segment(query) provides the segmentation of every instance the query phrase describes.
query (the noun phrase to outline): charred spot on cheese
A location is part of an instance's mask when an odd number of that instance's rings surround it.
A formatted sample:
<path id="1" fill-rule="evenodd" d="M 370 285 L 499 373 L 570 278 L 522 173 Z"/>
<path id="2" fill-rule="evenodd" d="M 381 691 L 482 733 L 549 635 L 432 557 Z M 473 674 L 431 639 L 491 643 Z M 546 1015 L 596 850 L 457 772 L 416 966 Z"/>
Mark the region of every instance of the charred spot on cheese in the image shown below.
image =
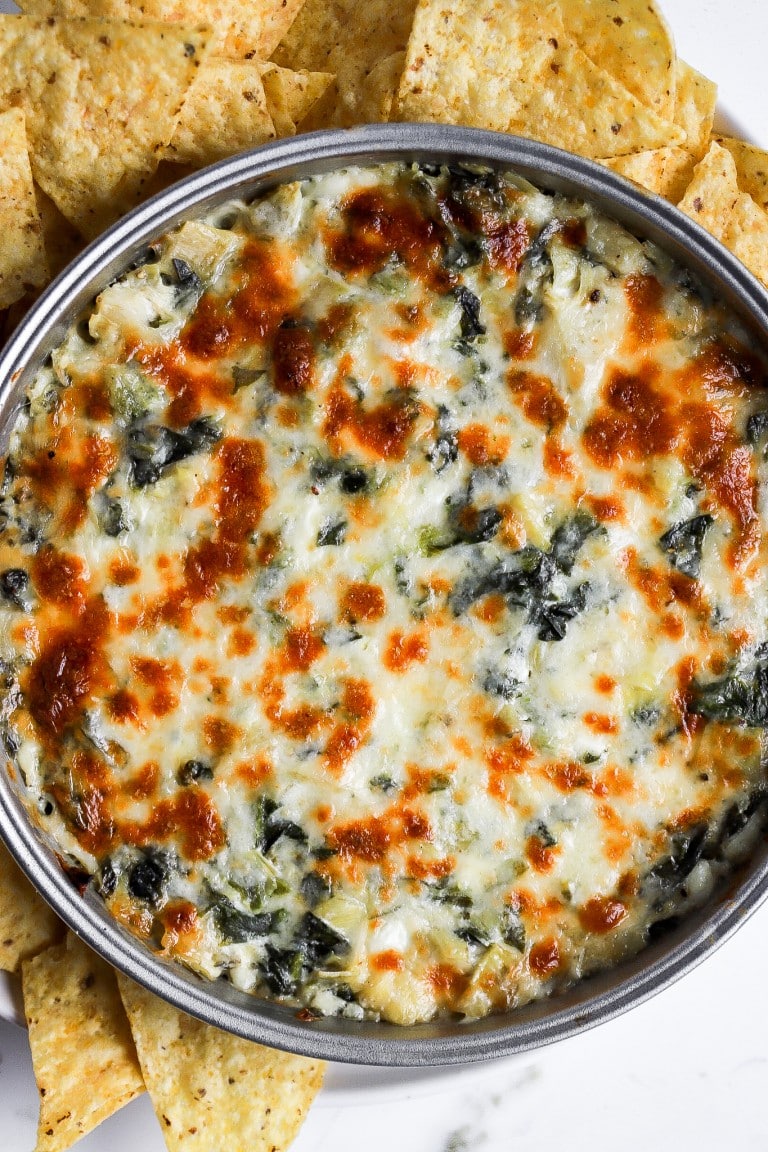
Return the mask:
<path id="1" fill-rule="evenodd" d="M 768 421 L 766 355 L 731 312 L 668 255 L 601 215 L 592 205 L 538 190 L 514 174 L 465 165 L 387 165 L 325 173 L 227 205 L 173 230 L 99 295 L 36 374 L 13 430 L 0 488 L 0 741 L 34 819 L 52 838 L 67 866 L 143 939 L 202 975 L 321 1014 L 412 1023 L 446 1014 L 476 1017 L 548 995 L 652 942 L 723 886 L 762 833 L 768 812 L 764 743 L 768 717 L 768 584 L 764 577 Z"/>

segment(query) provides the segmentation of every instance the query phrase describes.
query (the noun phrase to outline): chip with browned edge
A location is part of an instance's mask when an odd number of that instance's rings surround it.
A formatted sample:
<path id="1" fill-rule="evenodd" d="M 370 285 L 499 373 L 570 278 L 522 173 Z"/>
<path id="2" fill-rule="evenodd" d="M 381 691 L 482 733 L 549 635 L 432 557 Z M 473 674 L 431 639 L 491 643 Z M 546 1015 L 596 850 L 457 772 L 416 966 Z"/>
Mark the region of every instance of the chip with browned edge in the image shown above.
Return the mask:
<path id="1" fill-rule="evenodd" d="M 4 845 L 0 841 L 0 970 L 15 972 L 20 970 L 22 961 L 35 955 L 60 939 L 64 931 L 62 923 L 38 894 L 17 866 Z"/>
<path id="2" fill-rule="evenodd" d="M 178 22 L 189 26 L 208 25 L 212 30 L 211 50 L 229 56 L 254 56 L 261 59 L 268 57 L 285 35 L 303 4 L 303 0 L 20 0 L 19 6 L 29 15 L 44 17 L 54 15 L 70 18 L 94 18 L 108 20 Z"/>
<path id="3" fill-rule="evenodd" d="M 171 139 L 185 94 L 206 48 L 207 34 L 180 25 L 111 23 L 86 20 L 39 20 L 22 16 L 1 16 L 0 21 L 0 106 L 19 105 L 26 112 L 32 170 L 36 180 L 62 211 L 87 237 L 95 234 L 136 202 L 141 181 L 157 166 L 161 150 Z"/>
<path id="4" fill-rule="evenodd" d="M 223 1152 L 236 1149 L 251 1152 L 281 1152 L 288 1147 L 297 1134 L 323 1081 L 324 1063 L 250 1043 L 186 1015 L 124 977 L 117 976 L 146 1084 L 170 1152 Z"/>
<path id="5" fill-rule="evenodd" d="M 22 971 L 25 1014 L 29 1029 L 33 1065 L 40 1094 L 40 1114 L 36 1152 L 61 1152 L 144 1090 L 142 1076 L 113 970 L 74 935 L 68 933 L 65 941 L 24 962 Z"/>
<path id="6" fill-rule="evenodd" d="M 25 128 L 25 118 L 22 110 L 14 109 L 0 115 L 0 308 L 6 308 L 23 296 L 28 287 L 43 285 L 48 275 L 42 232 L 42 226 L 35 199 Z"/>
<path id="7" fill-rule="evenodd" d="M 685 133 L 641 103 L 608 73 L 598 67 L 565 35 L 558 8 L 493 0 L 420 0 L 407 50 L 406 67 L 399 87 L 396 114 L 400 119 L 433 120 L 518 133 L 592 157 L 607 157 L 664 145 L 684 143 Z"/>
<path id="8" fill-rule="evenodd" d="M 695 168 L 692 180 L 679 203 L 679 207 L 718 239 L 724 239 L 734 207 L 740 195 L 735 162 L 728 151 L 713 142 L 705 156 Z"/>
<path id="9" fill-rule="evenodd" d="M 416 0 L 364 0 L 308 0 L 287 36 L 274 55 L 275 62 L 290 69 L 331 72 L 336 75 L 336 86 L 316 108 L 309 126 L 350 126 L 364 122 L 367 77 L 380 61 L 405 49 L 411 29 Z"/>
<path id="10" fill-rule="evenodd" d="M 676 73 L 674 68 L 675 50 L 671 31 L 658 6 L 650 0 L 557 0 L 566 31 L 593 62 L 613 76 L 642 103 L 652 108 L 663 118 L 672 119 L 675 106 Z"/>

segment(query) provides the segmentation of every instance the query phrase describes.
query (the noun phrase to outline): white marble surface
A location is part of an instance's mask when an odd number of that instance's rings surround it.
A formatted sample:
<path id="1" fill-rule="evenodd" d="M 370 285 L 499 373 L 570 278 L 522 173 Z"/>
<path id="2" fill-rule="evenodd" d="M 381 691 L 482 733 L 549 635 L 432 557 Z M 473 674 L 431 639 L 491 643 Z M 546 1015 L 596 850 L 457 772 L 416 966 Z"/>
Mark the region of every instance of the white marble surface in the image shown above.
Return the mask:
<path id="1" fill-rule="evenodd" d="M 367 1152 L 516 1152 L 535 1147 L 536 1152 L 601 1152 L 616 1149 L 626 1152 L 723 1152 L 767 1152 L 768 1118 L 763 1095 L 768 1083 L 768 981 L 764 973 L 768 951 L 768 905 L 723 948 L 680 983 L 616 1021 L 546 1050 L 477 1068 L 421 1076 L 334 1068 L 292 1152 L 358 1152 L 362 1143 Z M 684 58 L 720 84 L 721 101 L 729 119 L 763 147 L 768 147 L 768 94 L 766 90 L 768 35 L 768 0 L 661 0 Z M 31 1152 L 35 1142 L 37 1099 L 25 1032 L 0 1020 L 0 1152 Z M 84 1152 L 165 1152 L 162 1137 L 146 1097 L 128 1106 L 77 1146 Z M 249 1152 L 235 1145 L 210 1152 Z M 0 11 L 11 6 L 0 0 Z"/>

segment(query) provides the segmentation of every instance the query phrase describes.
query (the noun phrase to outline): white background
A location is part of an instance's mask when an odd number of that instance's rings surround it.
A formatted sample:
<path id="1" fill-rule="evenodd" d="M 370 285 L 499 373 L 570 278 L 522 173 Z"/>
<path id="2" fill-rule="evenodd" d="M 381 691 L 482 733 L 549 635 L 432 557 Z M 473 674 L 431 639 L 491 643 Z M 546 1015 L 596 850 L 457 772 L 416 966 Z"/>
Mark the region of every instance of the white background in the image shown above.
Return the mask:
<path id="1" fill-rule="evenodd" d="M 679 984 L 620 1019 L 574 1039 L 538 1052 L 473 1069 L 417 1075 L 333 1068 L 292 1152 L 360 1152 L 462 1152 L 515 1152 L 534 1148 L 538 1152 L 690 1152 L 768 1152 L 768 905 L 722 949 Z M 661 0 L 683 57 L 719 84 L 721 104 L 731 121 L 757 143 L 768 149 L 768 0 Z M 0 1020 L 0 1152 L 30 1152 L 35 1143 L 37 1100 L 25 1033 Z M 77 1145 L 79 1152 L 165 1152 L 161 1135 L 146 1096 L 126 1108 Z M 252 1152 L 234 1145 L 209 1152 Z"/>

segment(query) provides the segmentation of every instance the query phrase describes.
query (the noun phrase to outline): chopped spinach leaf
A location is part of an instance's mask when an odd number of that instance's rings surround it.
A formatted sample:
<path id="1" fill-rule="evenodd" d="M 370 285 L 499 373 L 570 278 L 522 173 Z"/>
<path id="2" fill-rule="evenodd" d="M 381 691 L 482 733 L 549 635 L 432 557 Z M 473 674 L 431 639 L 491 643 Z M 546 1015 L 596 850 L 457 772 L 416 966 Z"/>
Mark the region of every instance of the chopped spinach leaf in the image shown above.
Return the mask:
<path id="1" fill-rule="evenodd" d="M 28 590 L 29 586 L 29 577 L 27 572 L 20 568 L 9 568 L 0 573 L 0 594 L 2 598 L 23 610 L 28 610 L 31 603 Z"/>
<path id="2" fill-rule="evenodd" d="M 128 433 L 126 449 L 130 467 L 130 478 L 134 487 L 144 487 L 157 481 L 170 466 L 192 455 L 209 450 L 221 438 L 221 431 L 213 421 L 206 417 L 201 417 L 192 422 L 185 430 L 179 431 L 160 425 L 149 424 L 132 426 Z"/>
<path id="3" fill-rule="evenodd" d="M 332 894 L 332 883 L 330 878 L 314 870 L 306 873 L 302 879 L 300 887 L 303 898 L 310 907 L 314 907 Z"/>
<path id="4" fill-rule="evenodd" d="M 520 694 L 521 682 L 509 674 L 492 669 L 487 672 L 483 682 L 483 690 L 490 695 L 509 700 Z"/>
<path id="5" fill-rule="evenodd" d="M 242 943 L 255 938 L 270 935 L 274 930 L 279 920 L 279 912 L 270 912 L 251 914 L 240 911 L 223 895 L 218 894 L 210 906 L 218 932 L 226 943 Z"/>
<path id="6" fill-rule="evenodd" d="M 397 786 L 389 774 L 382 773 L 370 779 L 369 783 L 369 787 L 375 790 L 378 790 L 386 794 L 389 794 L 397 790 Z"/>
<path id="7" fill-rule="evenodd" d="M 346 535 L 347 527 L 347 521 L 333 521 L 329 520 L 321 526 L 318 532 L 316 541 L 318 546 L 338 546 L 343 543 Z"/>
<path id="8" fill-rule="evenodd" d="M 311 912 L 307 912 L 301 919 L 293 941 L 308 965 L 314 965 L 332 955 L 337 955 L 348 951 L 350 946 L 348 940 L 326 922 Z"/>
<path id="9" fill-rule="evenodd" d="M 708 831 L 707 825 L 700 824 L 685 832 L 676 833 L 672 839 L 669 854 L 651 868 L 646 875 L 641 888 L 644 894 L 658 890 L 662 893 L 667 893 L 679 887 L 692 871 L 702 856 Z"/>
<path id="10" fill-rule="evenodd" d="M 104 495 L 102 498 L 99 519 L 100 525 L 105 534 L 114 538 L 131 527 L 130 522 L 119 500 Z"/>
<path id="11" fill-rule="evenodd" d="M 214 774 L 211 766 L 200 760 L 188 760 L 179 769 L 177 775 L 178 782 L 182 785 L 188 785 L 201 780 L 212 780 Z"/>
<path id="12" fill-rule="evenodd" d="M 571 597 L 565 600 L 544 600 L 537 604 L 530 617 L 532 623 L 537 624 L 537 636 L 539 640 L 547 642 L 561 641 L 565 637 L 568 623 L 582 613 L 585 607 L 590 586 L 586 581 L 576 587 Z"/>
<path id="13" fill-rule="evenodd" d="M 468 344 L 474 341 L 477 337 L 486 333 L 486 328 L 480 321 L 480 300 L 473 292 L 463 285 L 459 285 L 454 289 L 453 293 L 461 308 L 460 330 L 463 343 Z"/>
<path id="14" fill-rule="evenodd" d="M 752 666 L 732 672 L 720 679 L 704 684 L 694 682 L 690 707 L 693 712 L 717 721 L 748 727 L 768 727 L 768 653 L 762 645 Z"/>
<path id="15" fill-rule="evenodd" d="M 435 424 L 436 440 L 427 453 L 427 458 L 436 473 L 440 474 L 446 467 L 455 462 L 458 455 L 458 440 L 449 409 L 441 404 L 438 408 Z"/>
<path id="16" fill-rule="evenodd" d="M 592 535 L 600 530 L 600 524 L 591 514 L 583 510 L 578 510 L 573 517 L 561 523 L 552 535 L 549 553 L 554 564 L 565 575 L 571 574 L 579 552 L 587 539 Z"/>
<path id="17" fill-rule="evenodd" d="M 668 556 L 672 565 L 684 574 L 693 579 L 699 579 L 703 544 L 706 533 L 714 521 L 711 515 L 703 514 L 694 517 L 687 521 L 675 525 L 660 537 L 659 545 Z"/>
<path id="18" fill-rule="evenodd" d="M 266 946 L 266 955 L 261 967 L 265 982 L 271 991 L 279 995 L 290 995 L 295 991 L 302 972 L 303 960 L 301 952 L 295 949 L 280 949 L 269 943 Z"/>
<path id="19" fill-rule="evenodd" d="M 512 906 L 506 905 L 504 911 L 502 933 L 504 942 L 521 952 L 525 951 L 526 935 L 525 928 L 522 922 L 519 911 Z"/>
<path id="20" fill-rule="evenodd" d="M 139 900 L 155 905 L 159 902 L 167 884 L 168 874 L 168 864 L 166 859 L 159 854 L 146 854 L 133 865 L 128 876 L 128 890 L 131 896 Z"/>
<path id="21" fill-rule="evenodd" d="M 751 414 L 747 422 L 746 433 L 748 442 L 753 445 L 757 445 L 765 436 L 768 432 L 768 409 L 764 409 Z"/>

